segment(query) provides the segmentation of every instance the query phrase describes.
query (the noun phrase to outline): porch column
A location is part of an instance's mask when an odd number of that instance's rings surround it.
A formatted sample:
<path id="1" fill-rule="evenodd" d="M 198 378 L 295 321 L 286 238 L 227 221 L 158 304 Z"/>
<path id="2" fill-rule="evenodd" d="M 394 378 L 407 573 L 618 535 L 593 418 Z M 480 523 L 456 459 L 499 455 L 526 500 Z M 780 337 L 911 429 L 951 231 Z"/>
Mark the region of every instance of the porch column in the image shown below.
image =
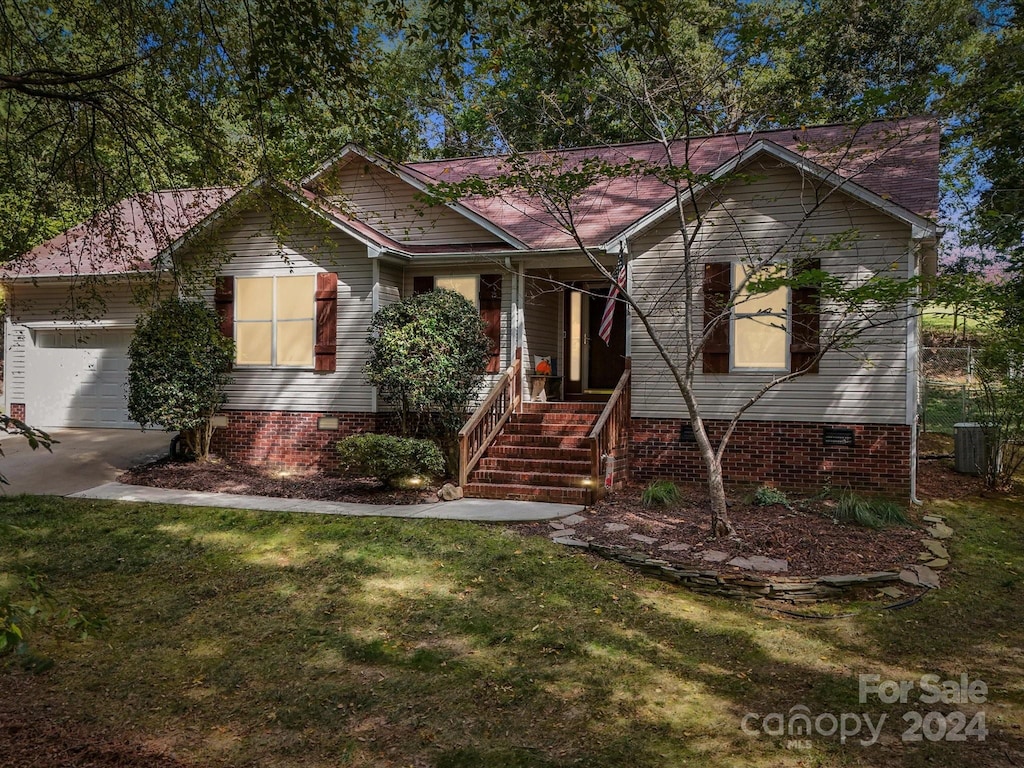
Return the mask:
<path id="1" fill-rule="evenodd" d="M 515 266 L 515 291 L 513 295 L 512 316 L 513 314 L 511 353 L 514 360 L 517 352 L 521 353 L 525 340 L 525 268 L 522 261 Z M 525 377 L 527 367 L 525 364 L 521 371 L 521 376 Z"/>
<path id="2" fill-rule="evenodd" d="M 628 241 L 623 240 L 619 242 L 619 247 L 623 255 L 623 263 L 626 270 L 626 279 L 625 288 L 626 292 L 629 296 L 633 296 L 633 274 L 630 256 Z M 625 312 L 625 355 L 627 362 L 631 359 L 632 339 L 632 325 L 631 320 L 632 314 L 632 310 L 629 304 L 625 304 L 624 308 Z"/>

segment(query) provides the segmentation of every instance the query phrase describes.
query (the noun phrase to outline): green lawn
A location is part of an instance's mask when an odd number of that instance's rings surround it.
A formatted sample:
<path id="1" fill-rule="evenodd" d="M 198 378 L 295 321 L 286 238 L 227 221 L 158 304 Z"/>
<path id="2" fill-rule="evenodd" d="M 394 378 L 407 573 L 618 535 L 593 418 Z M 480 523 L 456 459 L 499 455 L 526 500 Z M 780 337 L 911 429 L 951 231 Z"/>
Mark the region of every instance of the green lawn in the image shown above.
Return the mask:
<path id="1" fill-rule="evenodd" d="M 975 419 L 983 405 L 982 397 L 977 390 L 965 386 L 951 385 L 940 383 L 924 382 L 922 395 L 924 428 L 929 432 L 950 435 L 954 435 L 954 425 L 963 422 L 969 422 Z"/>
<path id="2" fill-rule="evenodd" d="M 921 318 L 922 329 L 926 334 L 953 337 L 954 315 L 950 308 L 929 308 L 922 313 Z M 988 317 L 980 318 L 974 315 L 966 317 L 961 314 L 956 316 L 957 338 L 962 338 L 965 332 L 965 326 L 968 340 L 974 340 L 992 320 Z"/>
<path id="3" fill-rule="evenodd" d="M 32 656 L 0 659 L 0 686 L 25 698 L 8 706 L 164 752 L 195 766 L 814 766 L 1008 766 L 1024 764 L 1024 624 L 1021 620 L 1024 526 L 1020 498 L 932 505 L 957 529 L 951 585 L 906 610 L 818 622 L 782 617 L 743 604 L 693 595 L 611 564 L 500 528 L 466 523 L 334 518 L 25 497 L 0 500 L 0 592 L 23 604 L 33 601 L 29 583 L 43 583 L 50 596 L 46 615 L 31 628 Z M 887 713 L 880 743 L 867 747 L 821 735 L 788 749 L 786 737 L 746 735 L 739 726 L 745 714 L 786 713 L 799 704 L 812 714 Z M 963 706 L 859 704 L 858 673 L 877 673 L 884 679 L 918 680 L 922 674 L 981 679 L 990 687 L 987 704 Z M 984 710 L 990 735 L 986 741 L 901 743 L 904 711 Z M 17 754 L 18 732 L 0 727 L 0 755 Z"/>

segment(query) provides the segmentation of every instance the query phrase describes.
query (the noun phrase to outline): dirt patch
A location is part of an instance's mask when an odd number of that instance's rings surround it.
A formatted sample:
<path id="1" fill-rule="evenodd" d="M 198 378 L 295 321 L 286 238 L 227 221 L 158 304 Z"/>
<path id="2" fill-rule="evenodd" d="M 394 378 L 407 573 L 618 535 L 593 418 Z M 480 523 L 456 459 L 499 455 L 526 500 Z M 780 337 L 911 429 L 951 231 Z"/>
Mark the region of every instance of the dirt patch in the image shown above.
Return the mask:
<path id="1" fill-rule="evenodd" d="M 683 500 L 676 506 L 668 509 L 643 507 L 640 487 L 629 487 L 604 499 L 581 515 L 582 521 L 571 524 L 572 538 L 612 546 L 621 546 L 668 562 L 700 567 L 705 570 L 736 571 L 727 564 L 730 559 L 758 557 L 787 561 L 786 575 L 827 575 L 899 570 L 901 566 L 916 562 L 923 531 L 918 526 L 894 527 L 879 530 L 833 522 L 827 501 L 802 502 L 789 509 L 780 505 L 761 507 L 736 499 L 730 502 L 729 514 L 737 535 L 720 539 L 711 537 L 710 516 L 703 488 L 683 486 Z M 530 523 L 517 526 L 521 532 L 546 536 L 558 536 L 551 523 Z"/>
<path id="2" fill-rule="evenodd" d="M 185 768 L 192 764 L 182 762 L 170 754 L 161 753 L 132 739 L 80 721 L 53 701 L 41 687 L 37 677 L 6 672 L 3 677 L 4 695 L 0 697 L 0 765 L 24 768 Z"/>
<path id="3" fill-rule="evenodd" d="M 423 487 L 412 489 L 385 489 L 375 478 L 354 478 L 331 476 L 319 473 L 271 474 L 255 468 L 233 465 L 222 461 L 190 462 L 183 463 L 163 459 L 128 470 L 118 478 L 121 483 L 184 490 L 330 501 L 399 505 L 438 502 L 435 487 Z"/>
<path id="4" fill-rule="evenodd" d="M 954 469 L 954 460 L 943 456 L 936 458 L 923 458 L 918 462 L 917 493 L 919 498 L 926 501 L 930 499 L 948 499 L 952 500 L 986 495 L 984 480 L 980 477 L 957 473 Z"/>

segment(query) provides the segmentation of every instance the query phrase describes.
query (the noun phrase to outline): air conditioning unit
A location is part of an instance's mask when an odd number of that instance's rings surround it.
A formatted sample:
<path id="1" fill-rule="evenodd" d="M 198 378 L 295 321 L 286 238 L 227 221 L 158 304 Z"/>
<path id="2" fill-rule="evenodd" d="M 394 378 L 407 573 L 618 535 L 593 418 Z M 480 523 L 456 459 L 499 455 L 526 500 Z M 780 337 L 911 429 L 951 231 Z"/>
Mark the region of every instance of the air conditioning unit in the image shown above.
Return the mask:
<path id="1" fill-rule="evenodd" d="M 998 428 L 992 426 L 974 422 L 965 422 L 954 424 L 954 464 L 956 472 L 973 475 L 983 475 L 989 470 L 991 463 L 995 462 L 994 470 L 998 471 L 1001 461 L 1001 448 Z"/>

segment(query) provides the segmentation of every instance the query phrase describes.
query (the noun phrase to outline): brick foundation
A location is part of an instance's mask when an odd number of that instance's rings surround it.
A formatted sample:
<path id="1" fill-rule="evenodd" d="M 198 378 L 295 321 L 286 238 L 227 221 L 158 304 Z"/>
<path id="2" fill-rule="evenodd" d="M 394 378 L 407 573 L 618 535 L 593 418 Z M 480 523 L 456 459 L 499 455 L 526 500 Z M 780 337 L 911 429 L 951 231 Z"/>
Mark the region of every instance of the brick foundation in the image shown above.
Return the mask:
<path id="1" fill-rule="evenodd" d="M 910 426 L 869 424 L 865 425 L 743 421 L 733 434 L 724 461 L 725 481 L 732 484 L 772 484 L 787 490 L 819 490 L 826 486 L 904 497 L 909 494 L 911 434 Z M 334 447 L 341 438 L 360 432 L 387 431 L 393 419 L 389 414 L 300 412 L 225 411 L 229 424 L 214 431 L 212 453 L 234 462 L 266 467 L 329 471 L 339 469 Z M 703 465 L 696 444 L 679 441 L 684 420 L 633 418 L 629 454 L 616 450 L 616 478 L 630 475 L 639 482 L 663 478 L 689 482 L 704 481 Z M 823 446 L 823 428 L 828 426 L 854 430 L 854 447 Z M 338 430 L 318 431 L 317 420 L 325 416 L 339 418 Z M 726 424 L 709 420 L 707 426 L 713 442 L 717 441 Z M 12 403 L 12 415 L 23 414 L 25 406 Z"/>
<path id="2" fill-rule="evenodd" d="M 26 420 L 26 405 L 23 403 L 10 403 L 10 416 L 15 419 L 25 422 Z"/>
<path id="3" fill-rule="evenodd" d="M 215 430 L 211 448 L 212 453 L 233 462 L 258 466 L 293 469 L 331 471 L 339 469 L 334 447 L 339 440 L 354 433 L 379 431 L 378 415 L 371 413 L 351 413 L 259 411 L 225 411 L 228 421 L 228 427 L 220 427 Z M 319 417 L 336 417 L 339 421 L 339 429 L 321 431 L 316 428 Z"/>
<path id="4" fill-rule="evenodd" d="M 850 488 L 857 491 L 907 497 L 910 490 L 911 426 L 868 424 L 863 425 L 748 421 L 737 425 L 724 458 L 723 467 L 726 483 L 773 484 L 783 489 L 818 490 L 829 484 L 834 488 Z M 706 477 L 697 444 L 680 442 L 680 433 L 685 420 L 634 418 L 632 422 L 632 475 L 638 481 L 664 478 L 690 482 L 702 482 Z M 823 428 L 834 427 L 854 430 L 855 439 L 852 447 L 823 446 Z M 714 445 L 726 427 L 724 422 L 707 421 L 706 426 Z"/>

